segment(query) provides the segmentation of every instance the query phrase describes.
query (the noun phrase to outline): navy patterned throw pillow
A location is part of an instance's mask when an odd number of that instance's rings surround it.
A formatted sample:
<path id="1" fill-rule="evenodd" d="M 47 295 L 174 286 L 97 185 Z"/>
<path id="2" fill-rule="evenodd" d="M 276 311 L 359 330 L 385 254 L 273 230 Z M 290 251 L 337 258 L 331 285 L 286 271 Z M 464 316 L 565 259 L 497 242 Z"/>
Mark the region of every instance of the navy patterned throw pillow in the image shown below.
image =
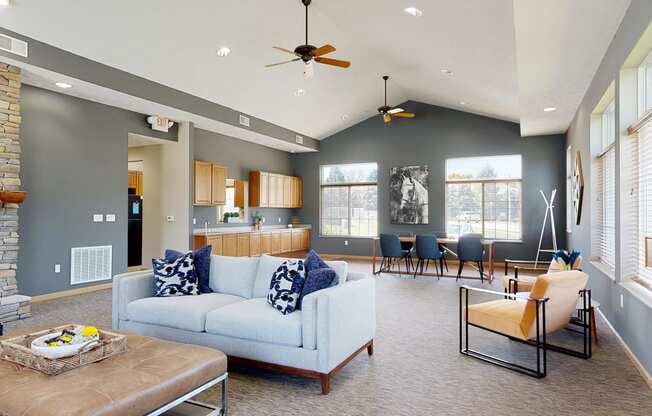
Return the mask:
<path id="1" fill-rule="evenodd" d="M 191 251 L 171 262 L 164 259 L 152 259 L 156 290 L 155 296 L 160 297 L 192 295 L 199 295 L 198 280 L 194 270 L 194 258 Z"/>
<path id="2" fill-rule="evenodd" d="M 267 298 L 268 303 L 284 315 L 291 313 L 295 310 L 297 303 L 302 291 L 305 280 L 305 269 L 303 260 L 286 260 L 279 266 L 277 270 L 273 273 Z"/>
<path id="3" fill-rule="evenodd" d="M 339 281 L 338 277 L 335 271 L 329 267 L 310 270 L 307 274 L 304 285 L 302 289 L 296 309 L 300 311 L 303 298 L 309 294 L 317 291 L 337 285 Z"/>
<path id="4" fill-rule="evenodd" d="M 193 257 L 195 274 L 198 279 L 199 289 L 200 293 L 211 293 L 214 291 L 209 287 L 210 265 L 210 259 L 212 247 L 213 246 L 209 245 L 193 251 Z M 165 251 L 165 260 L 171 262 L 183 256 L 185 253 L 169 249 Z"/>

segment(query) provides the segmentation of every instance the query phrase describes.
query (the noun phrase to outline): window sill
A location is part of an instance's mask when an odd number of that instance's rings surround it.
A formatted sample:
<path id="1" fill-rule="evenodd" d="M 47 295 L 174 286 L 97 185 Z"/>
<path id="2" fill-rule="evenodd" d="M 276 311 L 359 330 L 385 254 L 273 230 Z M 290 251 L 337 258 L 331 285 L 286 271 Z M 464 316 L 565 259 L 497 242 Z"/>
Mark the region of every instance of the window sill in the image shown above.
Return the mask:
<path id="1" fill-rule="evenodd" d="M 629 279 L 621 283 L 621 286 L 629 292 L 635 297 L 644 303 L 649 307 L 652 308 L 652 290 L 651 290 L 634 280 Z"/>
<path id="2" fill-rule="evenodd" d="M 598 260 L 592 260 L 591 259 L 590 264 L 613 281 L 615 281 L 615 273 L 614 269 Z"/>

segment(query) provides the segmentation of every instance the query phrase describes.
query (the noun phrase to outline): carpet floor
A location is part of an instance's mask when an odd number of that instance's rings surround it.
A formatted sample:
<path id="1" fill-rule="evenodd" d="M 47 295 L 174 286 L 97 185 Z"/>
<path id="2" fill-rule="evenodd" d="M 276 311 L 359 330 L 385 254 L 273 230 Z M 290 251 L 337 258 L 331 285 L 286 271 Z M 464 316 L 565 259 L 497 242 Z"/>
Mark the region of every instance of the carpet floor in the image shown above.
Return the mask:
<path id="1" fill-rule="evenodd" d="M 593 359 L 584 360 L 553 352 L 548 354 L 548 376 L 540 381 L 460 355 L 458 351 L 458 288 L 462 283 L 481 287 L 480 281 L 470 280 L 458 283 L 453 279 L 383 275 L 377 279 L 377 332 L 374 355 L 360 354 L 332 380 L 330 395 L 322 397 L 318 380 L 282 375 L 262 370 L 239 368 L 231 370 L 229 390 L 230 414 L 235 415 L 428 415 L 556 415 L 589 416 L 652 415 L 652 391 L 628 358 L 616 337 L 598 316 L 599 345 L 595 345 Z M 103 291 L 35 304 L 32 318 L 6 325 L 8 334 L 19 328 L 39 327 L 70 322 L 93 323 L 108 328 L 111 323 L 111 291 Z M 523 362 L 535 358 L 533 348 L 489 333 L 471 329 L 471 347 Z M 552 338 L 552 342 L 580 347 L 581 337 L 566 331 Z M 351 262 L 351 270 L 370 272 L 369 262 Z M 217 391 L 207 391 L 200 398 L 210 402 L 217 400 Z M 497 278 L 492 285 L 485 283 L 483 287 L 502 290 Z M 486 295 L 472 295 L 472 302 L 486 300 Z"/>

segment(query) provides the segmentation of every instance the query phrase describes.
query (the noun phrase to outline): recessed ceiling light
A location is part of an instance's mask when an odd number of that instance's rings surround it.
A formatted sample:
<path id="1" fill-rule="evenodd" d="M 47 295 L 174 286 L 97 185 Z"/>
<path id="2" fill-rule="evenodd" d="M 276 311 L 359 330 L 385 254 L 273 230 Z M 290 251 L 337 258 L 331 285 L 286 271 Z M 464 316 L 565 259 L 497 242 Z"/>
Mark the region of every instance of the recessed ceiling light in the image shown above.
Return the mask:
<path id="1" fill-rule="evenodd" d="M 414 17 L 421 17 L 423 14 L 423 12 L 419 9 L 415 7 L 411 6 L 404 9 L 404 12 Z"/>
<path id="2" fill-rule="evenodd" d="M 231 51 L 232 50 L 228 47 L 225 46 L 220 48 L 217 51 L 217 55 L 220 57 L 225 57 L 229 55 Z"/>
<path id="3" fill-rule="evenodd" d="M 464 101 L 462 101 L 461 100 L 460 105 L 465 106 L 468 104 Z"/>
<path id="4" fill-rule="evenodd" d="M 67 83 L 61 82 L 57 82 L 55 85 L 60 88 L 64 89 L 68 89 L 72 88 L 72 85 Z"/>
<path id="5" fill-rule="evenodd" d="M 300 97 L 305 95 L 306 93 L 305 89 L 299 88 L 294 93 L 295 96 Z"/>
<path id="6" fill-rule="evenodd" d="M 440 70 L 441 73 L 449 75 L 451 75 L 454 73 L 451 70 L 444 68 Z"/>
<path id="7" fill-rule="evenodd" d="M 542 110 L 545 112 L 552 112 L 557 110 L 557 108 L 555 107 L 547 107 Z"/>

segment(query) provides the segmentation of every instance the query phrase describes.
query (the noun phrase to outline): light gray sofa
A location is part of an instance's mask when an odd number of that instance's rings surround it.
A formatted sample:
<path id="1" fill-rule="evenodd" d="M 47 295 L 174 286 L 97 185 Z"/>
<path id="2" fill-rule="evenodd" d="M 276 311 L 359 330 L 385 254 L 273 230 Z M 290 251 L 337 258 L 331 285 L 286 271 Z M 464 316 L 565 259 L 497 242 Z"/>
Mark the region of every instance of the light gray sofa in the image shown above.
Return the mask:
<path id="1" fill-rule="evenodd" d="M 365 349 L 372 355 L 376 323 L 375 319 L 375 280 L 365 274 L 349 272 L 347 263 L 339 261 L 327 262 L 337 273 L 340 281 L 337 286 L 311 293 L 303 299 L 302 310 L 283 315 L 268 304 L 266 298 L 272 274 L 285 259 L 264 255 L 258 258 L 211 256 L 210 287 L 216 293 L 175 297 L 154 297 L 154 280 L 152 270 L 116 275 L 113 280 L 113 299 L 112 320 L 114 329 L 180 342 L 202 345 L 218 349 L 229 355 L 229 362 L 260 367 L 320 379 L 323 394 L 329 393 L 331 377 L 357 354 Z"/>

